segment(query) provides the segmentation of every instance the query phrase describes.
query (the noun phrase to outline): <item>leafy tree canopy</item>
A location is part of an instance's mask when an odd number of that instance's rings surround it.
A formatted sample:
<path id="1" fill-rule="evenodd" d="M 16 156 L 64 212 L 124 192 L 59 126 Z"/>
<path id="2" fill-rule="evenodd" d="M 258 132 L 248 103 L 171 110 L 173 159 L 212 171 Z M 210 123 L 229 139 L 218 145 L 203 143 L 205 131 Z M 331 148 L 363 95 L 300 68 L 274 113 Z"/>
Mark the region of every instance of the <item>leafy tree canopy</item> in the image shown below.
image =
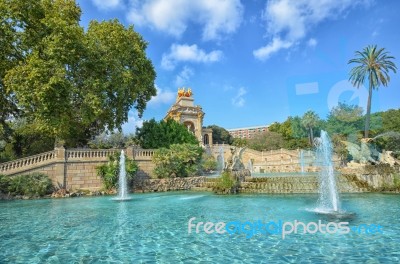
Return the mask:
<path id="1" fill-rule="evenodd" d="M 197 145 L 189 144 L 172 144 L 169 149 L 165 148 L 157 149 L 154 153 L 153 157 L 153 161 L 156 165 L 154 171 L 155 175 L 160 178 L 181 177 L 194 176 L 198 170 L 200 166 L 201 156 L 202 158 L 203 149 Z"/>
<path id="2" fill-rule="evenodd" d="M 280 134 L 276 132 L 274 132 L 266 131 L 266 132 L 259 134 L 256 135 L 252 138 L 248 140 L 248 144 L 249 148 L 254 149 L 259 151 L 268 150 L 273 150 L 283 148 L 284 144 L 284 137 Z"/>
<path id="3" fill-rule="evenodd" d="M 225 128 L 215 125 L 211 125 L 206 128 L 208 128 L 212 129 L 212 133 L 213 143 L 216 144 L 232 144 L 233 142 L 233 138 L 230 134 Z"/>
<path id="4" fill-rule="evenodd" d="M 144 122 L 142 127 L 137 129 L 136 134 L 137 139 L 141 147 L 146 149 L 169 148 L 173 144 L 182 144 L 186 143 L 198 145 L 199 143 L 197 139 L 194 134 L 189 131 L 184 125 L 177 122 L 175 120 L 169 119 L 166 121 L 162 120 L 158 122 L 152 119 Z"/>
<path id="5" fill-rule="evenodd" d="M 155 72 L 151 62 L 146 56 L 145 51 L 147 44 L 132 26 L 126 28 L 116 20 L 99 22 L 91 21 L 86 31 L 79 25 L 81 10 L 74 0 L 28 0 L 24 1 L 14 0 L 0 0 L 0 13 L 2 21 L 0 25 L 1 38 L 0 65 L 0 106 L 4 109 L 0 116 L 0 124 L 10 117 L 19 114 L 27 119 L 31 123 L 35 123 L 38 130 L 53 137 L 67 141 L 78 137 L 84 141 L 105 130 L 120 129 L 122 124 L 128 120 L 128 111 L 135 106 L 140 116 L 146 106 L 146 102 L 157 93 L 154 86 Z"/>
<path id="6" fill-rule="evenodd" d="M 361 107 L 354 105 L 350 105 L 343 103 L 339 103 L 336 107 L 332 108 L 332 109 L 328 115 L 327 120 L 325 126 L 326 131 L 331 135 L 336 134 L 340 134 L 346 136 L 352 135 L 356 135 L 360 131 L 362 130 L 363 116 L 363 110 Z"/>

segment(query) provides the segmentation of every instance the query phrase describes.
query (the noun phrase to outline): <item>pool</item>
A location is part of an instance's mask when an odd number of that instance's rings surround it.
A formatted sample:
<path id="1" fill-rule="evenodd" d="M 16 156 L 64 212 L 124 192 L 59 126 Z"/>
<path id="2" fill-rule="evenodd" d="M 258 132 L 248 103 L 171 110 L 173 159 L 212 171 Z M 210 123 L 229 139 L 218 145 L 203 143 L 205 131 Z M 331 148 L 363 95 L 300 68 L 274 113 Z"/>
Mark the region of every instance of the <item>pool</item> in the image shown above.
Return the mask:
<path id="1" fill-rule="evenodd" d="M 368 234 L 364 232 L 351 232 L 347 234 L 306 234 L 300 233 L 287 235 L 284 240 L 280 234 L 256 234 L 249 239 L 243 234 L 196 233 L 194 228 L 188 234 L 188 220 L 194 216 L 196 221 L 212 222 L 251 221 L 302 221 L 306 223 L 314 221 L 334 222 L 343 221 L 316 214 L 312 210 L 316 205 L 317 195 L 252 195 L 220 196 L 205 192 L 171 192 L 163 193 L 131 194 L 132 200 L 125 202 L 112 201 L 110 196 L 60 199 L 0 201 L 0 263 L 398 263 L 400 259 L 400 195 L 386 194 L 341 194 L 341 207 L 357 215 L 348 221 L 350 226 L 355 226 L 376 224 L 383 226 L 383 232 Z"/>

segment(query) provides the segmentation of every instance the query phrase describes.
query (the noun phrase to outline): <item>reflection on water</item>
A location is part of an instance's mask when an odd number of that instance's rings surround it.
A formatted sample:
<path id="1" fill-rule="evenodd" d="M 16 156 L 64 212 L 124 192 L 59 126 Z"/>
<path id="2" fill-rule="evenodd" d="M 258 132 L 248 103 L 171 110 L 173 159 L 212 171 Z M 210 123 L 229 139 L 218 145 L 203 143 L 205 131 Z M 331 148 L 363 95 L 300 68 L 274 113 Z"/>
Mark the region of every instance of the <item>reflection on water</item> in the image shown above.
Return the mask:
<path id="1" fill-rule="evenodd" d="M 188 234 L 188 220 L 196 216 L 196 222 L 242 221 L 300 221 L 304 222 L 331 221 L 341 221 L 305 210 L 314 207 L 318 194 L 300 195 L 258 195 L 244 194 L 232 196 L 224 196 L 203 192 L 171 192 L 161 193 L 133 194 L 130 202 L 116 202 L 107 197 L 78 198 L 51 200 L 37 200 L 0 202 L 0 263 L 198 263 L 202 261 L 209 263 L 270 263 L 292 262 L 297 263 L 399 263 L 398 246 L 400 242 L 400 226 L 397 222 L 400 217 L 400 195 L 366 194 L 342 194 L 342 210 L 355 213 L 353 218 L 345 219 L 353 226 L 364 224 L 378 224 L 383 226 L 383 234 L 370 235 L 354 233 L 346 235 L 314 234 L 292 234 L 283 240 L 279 235 L 268 235 L 256 234 L 250 240 L 241 235 L 195 234 Z M 357 249 L 365 249 L 360 253 Z"/>

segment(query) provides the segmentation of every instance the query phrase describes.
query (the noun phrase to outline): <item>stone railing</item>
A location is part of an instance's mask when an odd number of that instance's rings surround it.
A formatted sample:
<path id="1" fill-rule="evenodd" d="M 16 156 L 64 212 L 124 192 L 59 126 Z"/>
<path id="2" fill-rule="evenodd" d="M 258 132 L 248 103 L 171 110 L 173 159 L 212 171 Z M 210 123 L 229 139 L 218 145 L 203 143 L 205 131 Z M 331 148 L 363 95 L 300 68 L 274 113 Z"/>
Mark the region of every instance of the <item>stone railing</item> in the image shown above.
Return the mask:
<path id="1" fill-rule="evenodd" d="M 119 149 L 70 149 L 66 150 L 66 159 L 69 160 L 81 160 L 94 159 L 98 160 L 99 159 L 101 160 L 106 159 L 110 156 L 117 152 L 122 151 Z"/>
<path id="2" fill-rule="evenodd" d="M 57 158 L 55 149 L 52 151 L 46 152 L 39 154 L 23 158 L 8 162 L 2 163 L 0 165 L 0 174 L 2 173 L 6 173 L 10 171 L 16 171 L 21 170 L 27 167 L 32 167 L 40 165 L 42 165 L 54 162 Z"/>
<path id="3" fill-rule="evenodd" d="M 152 158 L 154 154 L 155 149 L 135 149 L 134 152 L 134 159 L 137 160 L 152 160 Z"/>
<path id="4" fill-rule="evenodd" d="M 291 156 L 299 157 L 300 150 L 294 150 L 278 149 L 280 150 L 275 150 L 265 151 L 259 152 L 263 155 L 261 156 L 269 156 L 274 155 L 285 154 Z"/>

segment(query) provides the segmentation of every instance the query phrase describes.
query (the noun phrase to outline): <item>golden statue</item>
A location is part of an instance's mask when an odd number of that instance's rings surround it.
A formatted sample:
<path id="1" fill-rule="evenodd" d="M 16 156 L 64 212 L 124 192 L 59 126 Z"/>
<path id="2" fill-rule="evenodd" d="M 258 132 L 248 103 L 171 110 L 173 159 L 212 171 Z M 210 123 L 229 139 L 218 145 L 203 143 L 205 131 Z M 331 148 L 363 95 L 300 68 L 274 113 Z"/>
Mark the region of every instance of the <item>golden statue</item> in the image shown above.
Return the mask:
<path id="1" fill-rule="evenodd" d="M 185 92 L 184 88 L 178 88 L 178 97 L 180 97 L 184 96 Z"/>
<path id="2" fill-rule="evenodd" d="M 191 97 L 193 93 L 192 92 L 191 88 L 188 88 L 188 89 L 186 92 L 184 87 L 182 87 L 182 88 L 178 88 L 178 95 L 179 99 L 181 97 Z"/>

